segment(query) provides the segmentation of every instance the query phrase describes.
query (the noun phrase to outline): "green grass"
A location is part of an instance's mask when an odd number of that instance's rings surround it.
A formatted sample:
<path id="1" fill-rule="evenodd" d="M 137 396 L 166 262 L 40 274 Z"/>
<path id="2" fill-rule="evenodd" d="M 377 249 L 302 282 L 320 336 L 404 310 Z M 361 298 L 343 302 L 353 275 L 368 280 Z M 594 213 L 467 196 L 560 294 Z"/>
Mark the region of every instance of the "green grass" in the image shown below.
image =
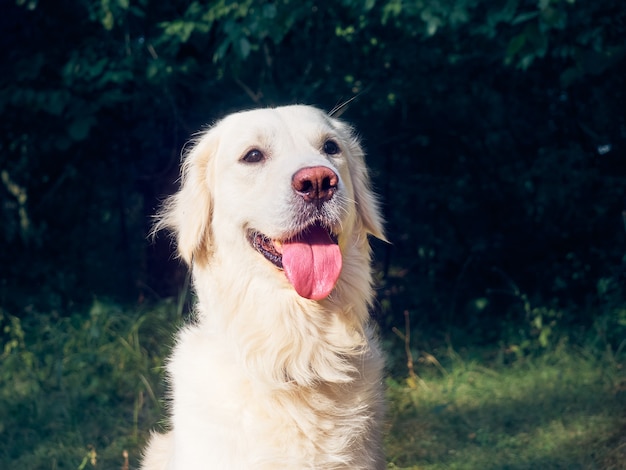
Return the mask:
<path id="1" fill-rule="evenodd" d="M 130 311 L 96 301 L 88 312 L 60 318 L 53 312 L 46 315 L 34 312 L 20 321 L 0 309 L 0 324 L 3 328 L 2 345 L 0 352 L 0 469 L 77 469 L 90 468 L 113 469 L 125 468 L 124 450 L 129 453 L 128 465 L 131 469 L 137 466 L 141 446 L 161 414 L 161 371 L 164 357 L 172 341 L 177 307 L 172 303 L 164 303 L 149 309 L 141 308 Z"/>
<path id="2" fill-rule="evenodd" d="M 445 369 L 440 368 L 436 374 L 402 384 L 389 380 L 390 424 L 386 445 L 390 468 L 430 470 L 477 469 L 489 470 L 556 469 L 626 469 L 626 382 L 621 363 L 607 353 L 600 359 L 581 351 L 573 351 L 562 348 L 531 359 L 525 358 L 507 366 L 486 367 L 479 362 L 469 361 L 456 356 Z"/>
<path id="3" fill-rule="evenodd" d="M 436 470 L 441 469 L 588 469 L 601 470 L 626 469 L 626 377 L 623 370 L 624 358 L 591 349 L 558 348 L 533 356 L 519 357 L 508 365 L 494 359 L 497 346 L 480 358 L 483 351 L 471 351 L 461 357 L 451 349 L 421 363 L 420 378 L 388 380 L 389 410 L 385 444 L 390 469 Z M 2 348 L 0 352 L 0 469 L 133 469 L 138 465 L 141 449 L 150 431 L 163 415 L 161 370 L 179 317 L 179 307 L 173 302 L 150 307 L 127 309 L 95 301 L 89 312 L 66 317 L 34 312 L 20 321 L 0 309 Z"/>

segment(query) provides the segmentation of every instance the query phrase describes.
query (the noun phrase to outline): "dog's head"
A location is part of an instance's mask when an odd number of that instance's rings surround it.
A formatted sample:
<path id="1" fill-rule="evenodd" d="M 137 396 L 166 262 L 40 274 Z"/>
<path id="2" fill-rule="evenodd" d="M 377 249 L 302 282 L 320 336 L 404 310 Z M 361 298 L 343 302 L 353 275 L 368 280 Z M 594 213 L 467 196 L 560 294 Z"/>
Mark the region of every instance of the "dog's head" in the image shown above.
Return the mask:
<path id="1" fill-rule="evenodd" d="M 260 256 L 274 271 L 282 270 L 300 296 L 316 300 L 326 297 L 333 288 L 342 268 L 342 253 L 346 251 L 348 244 L 363 243 L 368 233 L 384 240 L 382 223 L 377 202 L 370 188 L 362 149 L 349 126 L 310 106 L 287 106 L 276 108 L 247 111 L 229 115 L 199 137 L 183 159 L 181 189 L 166 202 L 154 229 L 169 228 L 175 235 L 180 256 L 189 264 L 202 267 L 209 264 L 219 250 L 230 250 L 223 256 Z"/>

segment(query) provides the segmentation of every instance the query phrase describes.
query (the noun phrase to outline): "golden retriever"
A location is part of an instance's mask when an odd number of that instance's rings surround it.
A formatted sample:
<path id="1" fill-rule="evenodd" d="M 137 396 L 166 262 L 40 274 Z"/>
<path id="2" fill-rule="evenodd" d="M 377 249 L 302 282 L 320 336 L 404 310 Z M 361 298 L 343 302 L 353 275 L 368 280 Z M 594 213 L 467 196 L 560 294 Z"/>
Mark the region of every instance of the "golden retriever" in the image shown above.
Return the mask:
<path id="1" fill-rule="evenodd" d="M 183 158 L 180 190 L 166 201 L 154 229 L 167 229 L 174 235 L 180 257 L 190 266 L 197 298 L 196 321 L 182 329 L 166 369 L 171 392 L 171 431 L 151 436 L 141 467 L 146 470 L 243 469 L 384 469 L 380 426 L 383 416 L 382 356 L 367 315 L 373 297 L 368 234 L 384 239 L 380 209 L 370 188 L 363 152 L 350 126 L 313 107 L 297 105 L 240 112 L 226 117 L 200 136 Z"/>

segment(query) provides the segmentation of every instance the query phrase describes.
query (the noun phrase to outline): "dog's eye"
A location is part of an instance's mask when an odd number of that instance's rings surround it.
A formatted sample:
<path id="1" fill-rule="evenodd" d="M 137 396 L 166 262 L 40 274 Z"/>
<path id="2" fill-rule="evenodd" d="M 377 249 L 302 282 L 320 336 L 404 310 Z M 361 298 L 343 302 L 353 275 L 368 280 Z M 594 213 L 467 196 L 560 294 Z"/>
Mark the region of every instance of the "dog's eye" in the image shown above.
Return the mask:
<path id="1" fill-rule="evenodd" d="M 330 140 L 325 141 L 323 146 L 323 150 L 325 154 L 330 155 L 334 155 L 340 153 L 340 149 L 337 143 L 333 140 L 328 139 Z"/>
<path id="2" fill-rule="evenodd" d="M 249 151 L 242 157 L 242 161 L 246 162 L 247 163 L 258 163 L 264 160 L 265 160 L 265 155 L 260 150 L 256 149 L 253 149 Z"/>

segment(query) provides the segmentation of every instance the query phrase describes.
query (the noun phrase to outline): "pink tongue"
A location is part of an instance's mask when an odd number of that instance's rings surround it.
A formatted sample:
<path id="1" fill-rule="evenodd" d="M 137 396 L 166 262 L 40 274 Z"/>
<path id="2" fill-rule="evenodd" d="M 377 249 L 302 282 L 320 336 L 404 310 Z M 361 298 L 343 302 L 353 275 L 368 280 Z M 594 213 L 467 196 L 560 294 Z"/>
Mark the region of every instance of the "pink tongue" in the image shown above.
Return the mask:
<path id="1" fill-rule="evenodd" d="M 288 279 L 300 296 L 314 300 L 320 300 L 327 297 L 335 286 L 342 268 L 342 257 L 338 246 L 330 237 L 326 230 L 317 225 L 312 227 L 295 240 L 284 242 L 282 248 L 282 262 L 285 273 Z"/>

